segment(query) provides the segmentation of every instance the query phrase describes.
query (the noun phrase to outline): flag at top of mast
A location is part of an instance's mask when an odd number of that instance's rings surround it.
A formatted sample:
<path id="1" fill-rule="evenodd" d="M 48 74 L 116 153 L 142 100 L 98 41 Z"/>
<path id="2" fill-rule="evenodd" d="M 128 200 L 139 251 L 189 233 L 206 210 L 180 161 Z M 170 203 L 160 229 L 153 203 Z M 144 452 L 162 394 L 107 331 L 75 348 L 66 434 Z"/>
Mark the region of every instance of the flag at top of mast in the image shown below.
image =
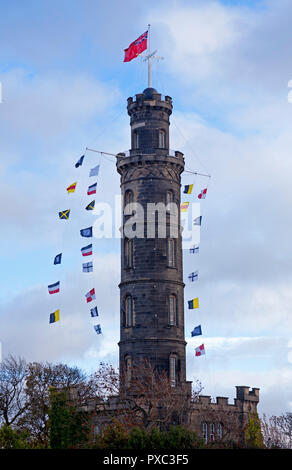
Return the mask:
<path id="1" fill-rule="evenodd" d="M 144 61 L 148 61 L 148 87 L 152 87 L 152 59 L 156 59 L 159 60 L 164 58 L 155 55 L 157 50 L 151 52 L 150 39 L 150 23 L 148 26 L 148 30 L 139 37 L 136 41 L 132 42 L 128 48 L 124 50 L 125 54 L 124 62 L 129 62 L 140 54 L 148 48 L 148 52 L 142 56 Z"/>
<path id="2" fill-rule="evenodd" d="M 135 58 L 141 53 L 147 49 L 148 30 L 141 35 L 133 42 L 132 42 L 128 48 L 124 50 L 125 53 L 124 62 L 129 62 Z"/>

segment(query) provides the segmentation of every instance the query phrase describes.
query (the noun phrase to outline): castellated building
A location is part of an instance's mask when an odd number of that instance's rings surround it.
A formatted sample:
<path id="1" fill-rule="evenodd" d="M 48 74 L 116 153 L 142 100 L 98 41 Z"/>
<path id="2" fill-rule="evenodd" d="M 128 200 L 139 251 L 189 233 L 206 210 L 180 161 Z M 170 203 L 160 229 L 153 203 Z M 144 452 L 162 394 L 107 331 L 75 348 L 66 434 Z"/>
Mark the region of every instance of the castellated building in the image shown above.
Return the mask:
<path id="1" fill-rule="evenodd" d="M 181 175 L 184 170 L 184 158 L 182 152 L 169 150 L 169 121 L 172 110 L 172 99 L 168 96 L 163 96 L 153 88 L 148 88 L 133 98 L 128 98 L 127 110 L 130 117 L 131 135 L 131 149 L 126 153 L 117 154 L 117 170 L 120 175 L 122 199 L 124 207 L 122 217 L 124 229 L 133 212 L 130 203 L 138 203 L 143 207 L 145 215 L 150 203 L 175 204 L 178 210 L 177 227 L 172 227 L 171 211 L 166 211 L 166 232 L 164 237 L 158 236 L 159 224 L 155 216 L 144 225 L 142 220 L 137 219 L 135 230 L 144 236 L 131 236 L 125 229 L 121 242 L 120 322 L 120 335 L 119 350 L 120 370 L 125 371 L 125 377 L 130 376 L 132 366 L 137 359 L 148 359 L 155 371 L 167 373 L 173 387 L 184 390 L 187 396 L 191 396 L 191 382 L 186 379 L 186 347 L 184 321 L 184 294 L 182 241 L 180 225 L 181 183 Z M 196 402 L 190 403 L 189 411 L 183 422 L 209 442 L 221 436 L 230 427 L 229 438 L 232 433 L 239 434 L 250 413 L 256 413 L 259 398 L 259 389 L 239 385 L 236 389 L 236 397 L 233 404 L 228 404 L 228 398 L 218 396 L 214 404 L 209 396 L 200 396 Z M 103 421 L 102 414 L 96 416 L 96 423 L 99 427 Z M 151 232 L 152 236 L 147 236 L 147 230 Z"/>

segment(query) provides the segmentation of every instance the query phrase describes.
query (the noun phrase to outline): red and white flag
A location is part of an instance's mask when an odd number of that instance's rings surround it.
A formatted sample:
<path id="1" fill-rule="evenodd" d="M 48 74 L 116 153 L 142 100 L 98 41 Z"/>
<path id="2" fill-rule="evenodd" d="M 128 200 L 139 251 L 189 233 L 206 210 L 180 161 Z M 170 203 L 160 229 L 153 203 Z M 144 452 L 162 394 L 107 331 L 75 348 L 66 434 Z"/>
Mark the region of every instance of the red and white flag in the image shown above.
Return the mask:
<path id="1" fill-rule="evenodd" d="M 199 347 L 195 348 L 195 356 L 198 356 L 205 355 L 205 351 L 204 344 L 200 345 Z"/>
<path id="2" fill-rule="evenodd" d="M 81 249 L 82 256 L 89 256 L 93 254 L 92 248 L 92 244 L 91 244 L 87 246 L 82 248 Z"/>
<path id="3" fill-rule="evenodd" d="M 57 282 L 53 284 L 48 286 L 49 295 L 50 294 L 54 294 L 59 292 L 60 290 L 60 281 Z"/>
<path id="4" fill-rule="evenodd" d="M 199 199 L 204 199 L 206 198 L 207 188 L 206 188 L 202 190 L 198 196 Z"/>
<path id="5" fill-rule="evenodd" d="M 95 184 L 89 186 L 87 191 L 87 195 L 97 194 L 96 193 L 97 183 L 93 183 Z"/>
<path id="6" fill-rule="evenodd" d="M 148 31 L 146 31 L 133 42 L 130 45 L 127 49 L 123 49 L 125 53 L 124 62 L 128 62 L 132 60 L 145 50 L 147 49 L 147 45 Z"/>
<path id="7" fill-rule="evenodd" d="M 92 289 L 85 295 L 87 303 L 88 303 L 95 299 L 96 298 L 95 295 L 95 290 L 94 288 Z"/>

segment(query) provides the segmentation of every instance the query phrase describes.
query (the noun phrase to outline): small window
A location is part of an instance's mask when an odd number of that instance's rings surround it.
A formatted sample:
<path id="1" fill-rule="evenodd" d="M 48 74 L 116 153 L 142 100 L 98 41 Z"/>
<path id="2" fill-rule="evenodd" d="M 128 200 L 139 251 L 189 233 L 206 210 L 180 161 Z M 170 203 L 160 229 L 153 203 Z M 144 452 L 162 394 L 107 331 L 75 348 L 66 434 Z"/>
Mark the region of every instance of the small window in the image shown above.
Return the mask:
<path id="1" fill-rule="evenodd" d="M 131 380 L 132 370 L 132 360 L 131 356 L 126 356 L 125 358 L 125 362 L 126 382 L 128 386 Z"/>
<path id="2" fill-rule="evenodd" d="M 215 425 L 213 422 L 210 426 L 210 440 L 213 442 L 215 439 Z"/>
<path id="3" fill-rule="evenodd" d="M 171 386 L 174 387 L 176 386 L 176 357 L 174 356 L 170 356 L 169 361 L 169 374 Z"/>
<path id="4" fill-rule="evenodd" d="M 165 148 L 165 131 L 163 130 L 159 130 L 159 143 L 158 147 L 161 148 Z"/>
<path id="5" fill-rule="evenodd" d="M 222 423 L 218 423 L 217 428 L 217 435 L 219 439 L 222 439 L 223 434 L 223 430 Z"/>
<path id="6" fill-rule="evenodd" d="M 206 422 L 203 422 L 202 425 L 202 431 L 203 437 L 205 441 L 206 445 L 208 442 L 208 426 Z"/>
<path id="7" fill-rule="evenodd" d="M 177 308 L 176 296 L 174 295 L 170 295 L 169 298 L 169 325 L 173 325 L 172 326 L 177 324 L 176 318 L 177 316 L 176 312 Z"/>
<path id="8" fill-rule="evenodd" d="M 131 190 L 127 190 L 125 193 L 124 200 L 124 206 L 126 206 L 131 203 L 133 203 L 133 192 Z"/>
<path id="9" fill-rule="evenodd" d="M 167 240 L 168 246 L 168 266 L 171 267 L 175 267 L 176 263 L 175 262 L 175 240 L 173 239 L 169 239 Z"/>
<path id="10" fill-rule="evenodd" d="M 126 322 L 125 326 L 128 327 L 132 327 L 133 325 L 133 300 L 131 296 L 127 296 L 125 300 L 125 307 L 126 319 L 125 317 Z"/>
<path id="11" fill-rule="evenodd" d="M 173 193 L 170 189 L 168 192 L 167 190 L 166 200 L 166 204 L 172 203 L 174 198 L 173 195 Z"/>
<path id="12" fill-rule="evenodd" d="M 139 147 L 139 133 L 136 131 L 134 131 L 133 138 L 134 136 L 134 140 L 133 145 L 134 149 L 138 149 Z"/>
<path id="13" fill-rule="evenodd" d="M 133 239 L 130 239 L 126 238 L 125 241 L 125 267 L 128 268 L 133 268 Z"/>
<path id="14" fill-rule="evenodd" d="M 96 436 L 100 434 L 101 434 L 101 429 L 99 425 L 97 423 L 94 427 L 94 436 Z"/>

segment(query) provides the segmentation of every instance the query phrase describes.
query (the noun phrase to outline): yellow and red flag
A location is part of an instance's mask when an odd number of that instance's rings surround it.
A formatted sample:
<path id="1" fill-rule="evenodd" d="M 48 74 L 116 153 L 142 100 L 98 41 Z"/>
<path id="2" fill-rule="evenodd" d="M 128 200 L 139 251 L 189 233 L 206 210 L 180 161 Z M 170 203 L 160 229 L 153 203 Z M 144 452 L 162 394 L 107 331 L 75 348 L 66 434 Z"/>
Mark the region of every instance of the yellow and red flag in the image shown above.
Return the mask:
<path id="1" fill-rule="evenodd" d="M 68 194 L 73 193 L 74 193 L 76 188 L 77 182 L 75 182 L 72 184 L 67 188 Z"/>
<path id="2" fill-rule="evenodd" d="M 181 203 L 180 210 L 181 208 L 181 212 L 187 212 L 189 204 L 189 202 L 185 202 Z"/>

